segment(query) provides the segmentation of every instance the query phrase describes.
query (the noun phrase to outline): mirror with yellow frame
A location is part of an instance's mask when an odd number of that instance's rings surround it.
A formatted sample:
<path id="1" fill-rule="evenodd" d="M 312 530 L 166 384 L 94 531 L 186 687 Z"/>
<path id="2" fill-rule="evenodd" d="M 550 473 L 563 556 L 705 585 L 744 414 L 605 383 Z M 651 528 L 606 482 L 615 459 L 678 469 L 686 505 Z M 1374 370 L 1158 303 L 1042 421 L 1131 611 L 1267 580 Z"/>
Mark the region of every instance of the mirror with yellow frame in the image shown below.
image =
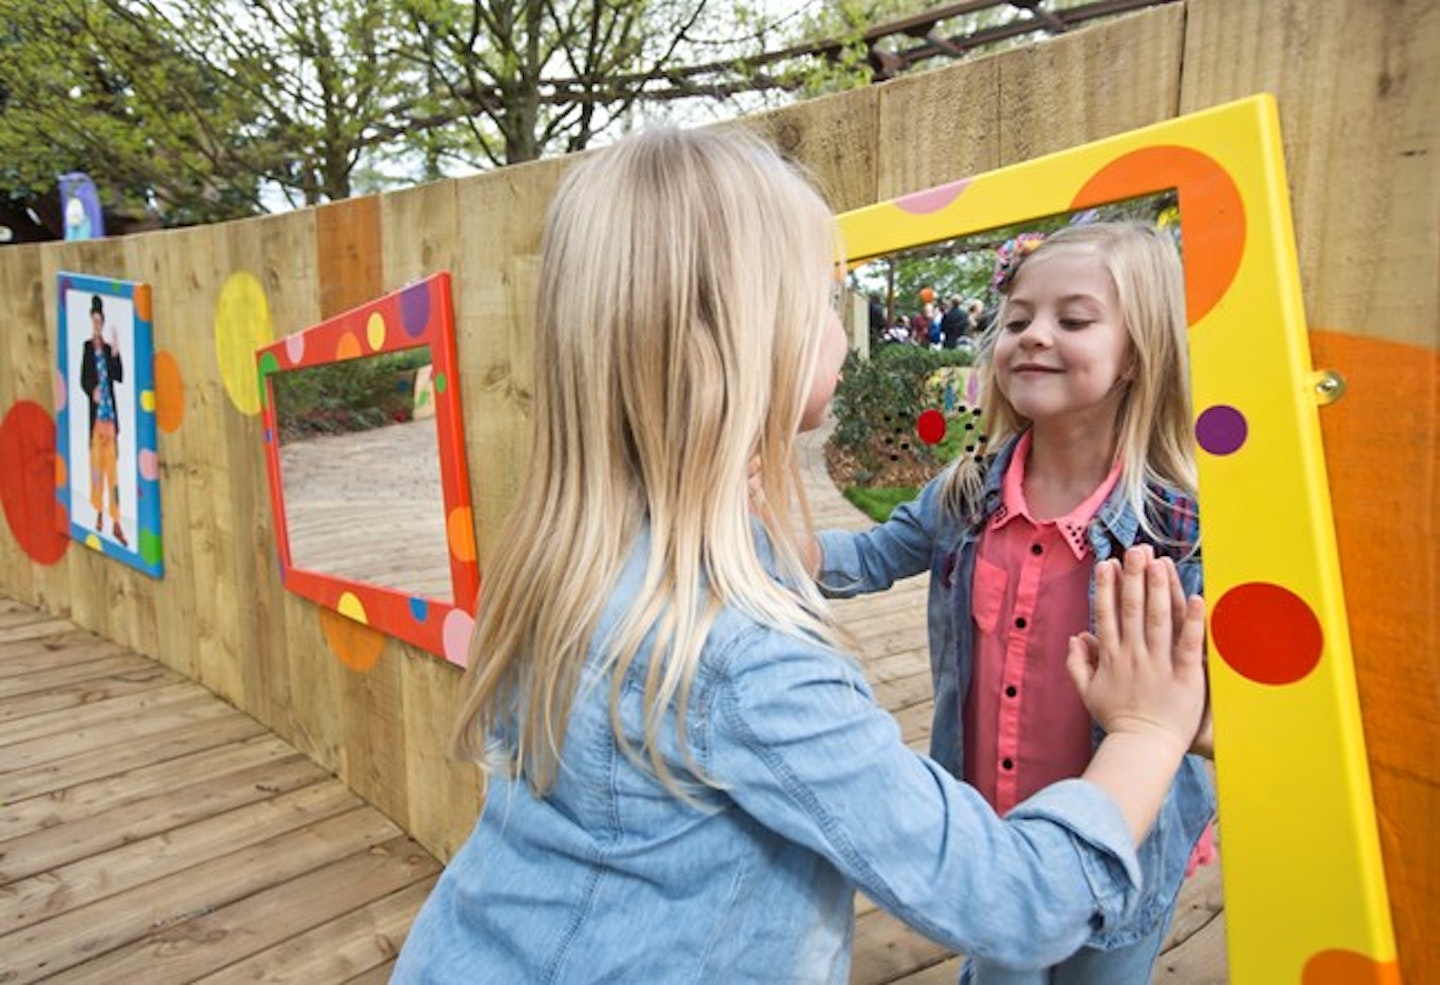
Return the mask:
<path id="1" fill-rule="evenodd" d="M 848 259 L 857 267 L 877 258 L 934 249 L 936 244 L 1149 196 L 1174 194 L 1181 223 L 1205 581 L 1230 980 L 1238 985 L 1341 981 L 1378 985 L 1398 980 L 1398 967 L 1366 759 L 1319 427 L 1319 406 L 1329 392 L 1310 364 L 1276 108 L 1270 96 L 1256 96 L 847 213 L 839 219 Z"/>

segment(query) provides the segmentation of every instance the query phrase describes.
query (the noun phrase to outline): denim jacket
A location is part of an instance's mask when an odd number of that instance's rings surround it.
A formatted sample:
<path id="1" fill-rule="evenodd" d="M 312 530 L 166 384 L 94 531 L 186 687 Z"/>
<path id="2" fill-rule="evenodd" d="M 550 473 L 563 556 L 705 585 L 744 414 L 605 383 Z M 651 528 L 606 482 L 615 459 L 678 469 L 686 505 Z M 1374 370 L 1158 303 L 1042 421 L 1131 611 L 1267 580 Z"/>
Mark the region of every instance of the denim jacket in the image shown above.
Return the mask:
<path id="1" fill-rule="evenodd" d="M 707 633 L 683 725 L 690 760 L 677 743 L 673 710 L 657 738 L 666 760 L 683 780 L 701 771 L 714 785 L 689 787 L 693 803 L 676 797 L 617 744 L 609 713 L 611 685 L 593 645 L 567 724 L 558 779 L 543 798 L 522 781 L 493 778 L 481 818 L 422 908 L 406 940 L 393 980 L 400 983 L 463 982 L 848 982 L 856 887 L 921 933 L 952 948 L 1020 967 L 1045 967 L 1077 949 L 1095 930 L 1119 926 L 1134 915 L 1141 880 L 1131 837 L 1112 799 L 1086 780 L 1061 781 L 1000 819 L 975 791 L 904 745 L 893 717 L 878 705 L 855 661 L 810 638 L 783 633 L 726 607 Z M 595 639 L 603 640 L 637 596 L 647 549 L 643 535 L 608 599 Z M 624 731 L 637 746 L 642 738 L 648 643 L 623 681 L 620 715 Z"/>
<path id="2" fill-rule="evenodd" d="M 958 518 L 943 507 L 944 474 L 931 481 L 914 501 L 897 508 L 888 521 L 862 533 L 829 529 L 818 534 L 824 558 L 818 584 L 829 597 L 844 597 L 884 590 L 897 580 L 929 570 L 928 633 L 934 696 L 931 756 L 955 776 L 963 775 L 964 745 L 961 710 L 973 669 L 973 628 L 971 595 L 978 541 L 985 522 L 1002 503 L 1002 481 L 1017 443 L 1013 440 L 1003 445 L 988 466 L 978 518 Z M 1105 949 L 1129 945 L 1152 932 L 1161 921 L 1168 920 L 1193 848 L 1215 811 L 1215 791 L 1202 759 L 1191 754 L 1185 758 L 1160 813 L 1139 852 L 1144 891 L 1136 915 L 1124 925 L 1099 928 L 1088 944 Z M 1137 516 L 1117 484 L 1088 527 L 1088 538 L 1098 560 L 1107 559 L 1138 543 L 1151 543 L 1159 554 L 1173 556 L 1186 594 L 1201 593 L 1202 579 L 1199 551 L 1172 543 L 1156 544 L 1141 530 Z M 1150 492 L 1164 504 L 1156 521 L 1169 540 L 1193 548 L 1198 540 L 1195 503 L 1177 490 L 1153 485 Z M 1089 588 L 1093 622 L 1094 579 Z M 1097 725 L 1094 741 L 1103 737 Z"/>

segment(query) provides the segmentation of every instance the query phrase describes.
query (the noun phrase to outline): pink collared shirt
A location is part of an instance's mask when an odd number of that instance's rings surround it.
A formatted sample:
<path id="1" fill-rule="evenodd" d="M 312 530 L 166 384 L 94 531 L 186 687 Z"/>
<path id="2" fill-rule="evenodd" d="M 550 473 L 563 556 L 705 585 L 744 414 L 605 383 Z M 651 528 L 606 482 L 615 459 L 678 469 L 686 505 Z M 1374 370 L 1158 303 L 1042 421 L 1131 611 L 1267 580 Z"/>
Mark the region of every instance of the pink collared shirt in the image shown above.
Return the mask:
<path id="1" fill-rule="evenodd" d="M 1027 431 L 1019 440 L 1002 483 L 1002 503 L 986 524 L 978 543 L 971 604 L 974 636 L 973 677 L 962 708 L 964 732 L 964 777 L 1002 814 L 1050 783 L 1082 774 L 1093 753 L 1092 724 L 1065 667 L 1069 636 L 1090 629 L 1089 585 L 1096 558 L 1085 531 L 1119 478 L 1119 463 L 1094 492 L 1063 518 L 1036 521 L 1029 513 L 1022 484 L 1032 436 Z"/>

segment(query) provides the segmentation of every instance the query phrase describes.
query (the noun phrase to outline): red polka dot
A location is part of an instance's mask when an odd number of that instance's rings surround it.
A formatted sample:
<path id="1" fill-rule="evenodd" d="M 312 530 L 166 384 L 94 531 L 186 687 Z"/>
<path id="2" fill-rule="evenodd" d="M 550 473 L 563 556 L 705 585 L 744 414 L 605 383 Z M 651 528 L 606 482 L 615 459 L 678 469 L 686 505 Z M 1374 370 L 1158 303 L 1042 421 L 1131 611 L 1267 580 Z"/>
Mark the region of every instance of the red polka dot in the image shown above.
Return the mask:
<path id="1" fill-rule="evenodd" d="M 1323 645 L 1323 635 L 1319 621 L 1308 605 L 1296 595 L 1283 587 L 1268 583 L 1255 582 L 1240 585 L 1225 593 L 1215 605 L 1211 620 L 1211 630 L 1216 649 L 1227 665 L 1246 678 L 1260 684 L 1283 685 L 1295 683 L 1310 673 L 1320 661 Z"/>
<path id="2" fill-rule="evenodd" d="M 50 416 L 40 405 L 30 401 L 17 401 L 0 421 L 0 462 L 6 463 L 0 470 L 0 498 L 8 525 L 20 546 L 31 559 L 41 564 L 53 564 L 63 556 L 70 539 L 62 529 L 64 510 L 56 495 L 56 429 Z"/>
<path id="3" fill-rule="evenodd" d="M 922 442 L 931 445 L 936 444 L 944 438 L 946 431 L 946 421 L 943 414 L 939 410 L 929 409 L 922 412 L 917 418 L 916 427 L 918 436 Z"/>

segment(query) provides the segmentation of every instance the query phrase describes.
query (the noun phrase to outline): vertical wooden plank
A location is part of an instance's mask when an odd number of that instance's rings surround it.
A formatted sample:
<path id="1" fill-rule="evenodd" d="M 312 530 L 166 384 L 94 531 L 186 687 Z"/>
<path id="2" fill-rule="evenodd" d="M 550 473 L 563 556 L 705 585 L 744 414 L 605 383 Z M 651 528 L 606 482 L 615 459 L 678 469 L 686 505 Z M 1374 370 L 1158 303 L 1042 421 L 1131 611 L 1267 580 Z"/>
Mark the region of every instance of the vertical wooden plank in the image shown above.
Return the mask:
<path id="1" fill-rule="evenodd" d="M 198 227 L 142 237 L 155 243 L 152 291 L 156 329 L 156 349 L 169 355 L 181 380 L 182 400 L 178 429 L 157 435 L 162 474 L 161 487 L 165 574 L 156 658 L 235 702 L 240 698 L 237 688 L 222 691 L 220 670 L 201 654 L 214 649 L 217 618 L 213 574 L 217 532 L 210 488 L 224 476 L 214 465 L 213 423 L 227 400 L 218 370 L 214 333 L 215 306 L 229 265 L 223 227 Z"/>
<path id="2" fill-rule="evenodd" d="M 765 136 L 781 153 L 803 165 L 834 211 L 845 211 L 875 202 L 878 156 L 874 139 L 879 113 L 879 88 L 871 86 L 808 102 L 803 113 L 781 110 L 744 117 L 737 123 Z"/>
<path id="3" fill-rule="evenodd" d="M 1187 112 L 1260 91 L 1274 93 L 1279 108 L 1306 308 L 1312 324 L 1433 348 L 1440 344 L 1440 294 L 1435 287 L 1440 266 L 1440 182 L 1435 150 L 1440 117 L 1440 8 L 1428 0 L 1315 4 L 1294 0 L 1254 5 L 1240 0 L 1189 0 L 1181 110 Z"/>
<path id="4" fill-rule="evenodd" d="M 237 592 L 235 613 L 226 620 L 223 634 L 238 680 L 243 683 L 250 712 L 288 738 L 293 732 L 292 716 L 302 718 L 315 702 L 336 701 L 336 693 L 312 688 L 301 669 L 310 665 L 287 647 L 286 623 L 280 613 L 292 611 L 280 600 L 286 594 L 280 581 L 261 420 L 227 401 L 219 440 L 228 488 L 216 501 L 227 533 L 223 575 Z M 230 224 L 228 240 L 231 269 L 227 276 L 243 270 L 258 279 L 266 299 L 274 338 L 286 336 L 320 320 L 320 302 L 316 211 L 310 210 Z M 319 614 L 307 603 L 313 620 Z"/>
<path id="5" fill-rule="evenodd" d="M 320 318 L 324 319 L 374 299 L 381 293 L 380 207 L 378 196 L 367 196 L 326 204 L 315 211 L 317 273 L 320 293 Z"/>
<path id="6" fill-rule="evenodd" d="M 447 862 L 461 846 L 474 824 L 483 799 L 483 787 L 476 767 L 449 758 L 448 738 L 455 714 L 461 676 L 459 667 L 434 659 L 407 661 L 402 678 L 404 745 L 404 771 L 409 780 L 407 812 L 401 823 L 423 846 Z"/>
<path id="7" fill-rule="evenodd" d="M 445 180 L 384 194 L 380 199 L 381 249 L 381 290 L 390 291 L 443 270 L 454 270 L 457 263 L 457 181 Z"/>
<path id="8" fill-rule="evenodd" d="M 19 400 L 35 403 L 54 419 L 54 327 L 46 322 L 43 296 L 42 249 L 39 245 L 17 245 L 0 249 L 0 310 L 3 314 L 4 331 L 0 333 L 0 418 L 9 413 Z M 68 613 L 68 569 L 63 561 L 44 566 L 32 560 L 16 539 L 6 519 L 0 532 L 0 590 L 16 599 L 56 612 Z"/>
<path id="9" fill-rule="evenodd" d="M 887 82 L 879 86 L 878 129 L 875 137 L 877 160 L 877 202 L 943 184 L 994 168 L 999 160 L 997 137 L 999 130 L 997 96 L 1000 76 L 996 57 L 986 57 Z"/>
<path id="10" fill-rule="evenodd" d="M 1179 4 L 1142 11 L 1036 44 L 1014 49 L 997 58 L 999 81 L 998 98 L 1000 149 L 998 163 L 1003 166 L 1172 118 L 1177 113 L 1185 12 Z"/>
<path id="11" fill-rule="evenodd" d="M 1440 673 L 1440 558 L 1434 547 L 1440 528 L 1440 299 L 1440 180 L 1440 7 L 1422 0 L 1312 4 L 1290 0 L 1260 5 L 1233 0 L 1189 0 L 1181 110 L 1191 111 L 1261 90 L 1274 93 L 1279 110 L 1301 277 L 1317 367 L 1336 369 L 1351 383 L 1347 395 L 1320 413 L 1368 755 L 1402 975 L 1407 982 L 1440 977 L 1440 851 L 1435 850 L 1434 819 L 1440 815 L 1440 724 L 1432 710 Z"/>
<path id="12" fill-rule="evenodd" d="M 531 163 L 461 180 L 456 183 L 456 211 L 467 219 L 457 230 L 457 261 L 454 282 L 460 385 L 482 580 L 487 556 L 512 505 L 527 458 L 533 378 L 533 336 L 539 248 L 546 210 L 569 159 Z"/>

